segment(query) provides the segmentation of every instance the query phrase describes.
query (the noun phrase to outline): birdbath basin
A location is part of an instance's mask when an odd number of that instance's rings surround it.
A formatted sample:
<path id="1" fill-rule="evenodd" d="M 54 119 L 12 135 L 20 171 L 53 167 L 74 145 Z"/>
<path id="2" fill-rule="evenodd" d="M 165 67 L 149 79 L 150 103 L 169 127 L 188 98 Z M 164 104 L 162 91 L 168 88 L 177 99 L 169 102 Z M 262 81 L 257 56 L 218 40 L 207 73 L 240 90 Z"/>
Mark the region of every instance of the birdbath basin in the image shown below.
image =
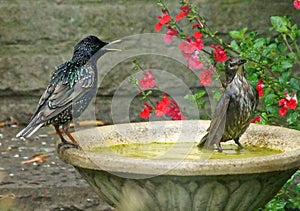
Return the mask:
<path id="1" fill-rule="evenodd" d="M 118 210 L 209 210 L 229 210 L 252 210 L 263 206 L 272 199 L 284 184 L 297 170 L 300 165 L 300 131 L 280 127 L 252 124 L 241 138 L 241 142 L 245 147 L 245 151 L 250 147 L 268 148 L 274 150 L 274 154 L 255 156 L 243 157 L 243 150 L 237 151 L 234 144 L 222 143 L 224 153 L 205 151 L 197 156 L 190 156 L 189 153 L 194 150 L 196 144 L 206 132 L 209 121 L 188 120 L 184 121 L 169 121 L 121 124 L 81 130 L 74 133 L 75 138 L 79 141 L 83 150 L 71 148 L 62 150 L 62 147 L 58 150 L 60 158 L 65 162 L 74 166 L 82 176 L 103 199 Z M 135 144 L 151 144 L 171 144 L 156 152 L 155 156 L 145 156 L 145 152 L 141 152 L 141 156 L 122 154 L 120 148 Z M 222 154 L 221 158 L 214 158 L 215 153 Z M 235 152 L 237 156 L 230 156 L 231 152 Z"/>

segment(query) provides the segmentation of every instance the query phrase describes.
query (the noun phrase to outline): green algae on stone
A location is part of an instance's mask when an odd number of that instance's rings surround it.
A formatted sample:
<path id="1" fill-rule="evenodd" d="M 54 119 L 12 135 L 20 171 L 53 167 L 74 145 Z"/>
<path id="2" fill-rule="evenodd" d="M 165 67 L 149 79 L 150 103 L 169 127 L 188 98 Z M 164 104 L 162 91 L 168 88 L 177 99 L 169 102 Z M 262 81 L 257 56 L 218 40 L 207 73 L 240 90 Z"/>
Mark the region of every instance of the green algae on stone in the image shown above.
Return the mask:
<path id="1" fill-rule="evenodd" d="M 215 151 L 212 152 L 208 150 L 204 151 L 196 146 L 197 143 L 185 142 L 176 143 L 174 142 L 152 142 L 150 143 L 141 143 L 119 144 L 107 146 L 93 148 L 90 152 L 102 153 L 107 154 L 112 153 L 123 156 L 133 158 L 140 158 L 151 159 L 158 158 L 163 156 L 163 159 L 168 159 L 175 160 L 181 157 L 185 157 L 185 159 L 192 160 L 197 159 L 202 156 L 207 156 L 211 159 L 223 159 L 246 158 L 264 156 L 276 154 L 282 152 L 278 150 L 269 149 L 264 147 L 252 146 L 245 146 L 244 149 L 240 149 L 234 144 L 223 144 L 223 151 L 222 153 Z"/>

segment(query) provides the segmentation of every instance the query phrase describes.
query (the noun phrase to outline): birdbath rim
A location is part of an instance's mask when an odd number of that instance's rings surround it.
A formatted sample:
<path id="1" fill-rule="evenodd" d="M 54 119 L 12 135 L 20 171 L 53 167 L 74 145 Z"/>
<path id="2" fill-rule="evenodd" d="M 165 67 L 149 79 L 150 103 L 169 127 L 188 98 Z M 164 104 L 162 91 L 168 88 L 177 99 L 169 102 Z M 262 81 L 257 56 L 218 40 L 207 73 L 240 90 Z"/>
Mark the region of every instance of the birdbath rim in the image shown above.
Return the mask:
<path id="1" fill-rule="evenodd" d="M 223 159 L 175 160 L 167 160 L 139 158 L 133 158 L 109 154 L 97 153 L 90 152 L 90 149 L 98 146 L 122 143 L 127 143 L 128 139 L 122 139 L 120 133 L 127 135 L 133 140 L 147 141 L 147 138 L 142 139 L 142 134 L 149 135 L 163 129 L 167 131 L 163 135 L 172 137 L 178 133 L 189 135 L 196 132 L 195 137 L 200 139 L 205 133 L 210 121 L 202 120 L 184 120 L 182 121 L 164 121 L 137 123 L 129 123 L 105 126 L 77 131 L 74 134 L 83 149 L 84 150 L 80 150 L 72 148 L 63 150 L 58 150 L 59 157 L 65 162 L 77 167 L 111 172 L 125 175 L 130 175 L 134 174 L 141 175 L 156 175 L 160 174 L 185 176 L 208 175 L 245 174 L 268 172 L 283 171 L 290 169 L 297 169 L 300 165 L 300 131 L 290 129 L 276 126 L 252 124 L 241 138 L 241 143 L 245 145 L 250 145 L 261 146 L 273 149 L 282 150 L 279 154 L 265 156 L 245 158 Z M 182 131 L 177 131 L 179 127 Z"/>

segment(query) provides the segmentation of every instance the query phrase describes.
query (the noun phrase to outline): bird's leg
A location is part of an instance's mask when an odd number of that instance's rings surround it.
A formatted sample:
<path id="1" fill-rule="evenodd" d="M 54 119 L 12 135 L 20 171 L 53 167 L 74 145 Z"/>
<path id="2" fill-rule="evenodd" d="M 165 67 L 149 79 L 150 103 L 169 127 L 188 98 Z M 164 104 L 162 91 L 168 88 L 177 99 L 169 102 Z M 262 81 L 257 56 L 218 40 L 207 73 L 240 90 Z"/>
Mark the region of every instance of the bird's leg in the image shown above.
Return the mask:
<path id="1" fill-rule="evenodd" d="M 74 144 L 79 145 L 77 141 L 75 139 L 70 133 L 67 129 L 62 129 L 62 130 Z"/>
<path id="2" fill-rule="evenodd" d="M 218 151 L 218 152 L 222 152 L 224 150 L 222 150 L 220 142 L 216 143 L 216 144 Z"/>
<path id="3" fill-rule="evenodd" d="M 234 139 L 235 143 L 239 146 L 240 149 L 243 149 L 244 148 L 240 142 L 239 141 L 239 137 Z"/>
<path id="4" fill-rule="evenodd" d="M 59 128 L 59 126 L 54 126 L 57 134 L 58 134 L 61 140 L 62 144 L 66 144 L 67 142 L 63 136 Z"/>
<path id="5" fill-rule="evenodd" d="M 67 150 L 65 149 L 73 148 L 80 149 L 79 144 L 78 146 L 77 142 L 75 143 L 66 141 L 66 140 L 63 136 L 59 128 L 59 126 L 54 126 L 57 133 L 61 139 L 61 142 L 58 146 L 58 150 L 61 150 L 62 147 L 62 150 Z M 66 130 L 62 130 L 63 132 Z M 66 132 L 65 134 L 67 134 Z"/>

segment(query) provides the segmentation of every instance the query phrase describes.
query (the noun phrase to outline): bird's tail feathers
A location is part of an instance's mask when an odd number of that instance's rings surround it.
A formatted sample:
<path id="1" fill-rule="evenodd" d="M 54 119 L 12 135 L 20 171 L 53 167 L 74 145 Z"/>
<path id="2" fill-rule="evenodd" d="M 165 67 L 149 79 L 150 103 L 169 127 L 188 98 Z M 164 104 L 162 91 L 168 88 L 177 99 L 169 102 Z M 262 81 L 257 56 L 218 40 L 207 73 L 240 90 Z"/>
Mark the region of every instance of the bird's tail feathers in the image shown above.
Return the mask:
<path id="1" fill-rule="evenodd" d="M 208 134 L 208 133 L 204 136 L 203 136 L 199 143 L 198 142 L 197 147 L 204 147 L 205 144 L 207 140 Z"/>
<path id="2" fill-rule="evenodd" d="M 43 123 L 39 123 L 41 124 L 35 125 L 30 124 L 17 134 L 16 137 L 22 137 L 27 138 L 34 134 L 37 130 L 43 126 Z"/>

